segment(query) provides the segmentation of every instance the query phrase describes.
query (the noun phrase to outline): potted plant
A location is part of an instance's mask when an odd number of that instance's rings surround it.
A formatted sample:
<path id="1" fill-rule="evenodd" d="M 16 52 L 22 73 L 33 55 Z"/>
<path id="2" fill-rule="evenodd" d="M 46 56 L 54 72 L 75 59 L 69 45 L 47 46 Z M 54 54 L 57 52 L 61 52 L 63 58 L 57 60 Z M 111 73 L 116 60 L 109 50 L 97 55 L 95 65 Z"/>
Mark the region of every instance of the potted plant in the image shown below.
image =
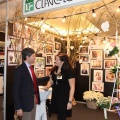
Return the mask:
<path id="1" fill-rule="evenodd" d="M 91 91 L 85 91 L 83 94 L 83 99 L 86 100 L 87 107 L 93 109 L 97 109 L 98 108 L 96 103 L 99 98 L 103 97 L 103 94 L 99 92 Z"/>
<path id="2" fill-rule="evenodd" d="M 110 99 L 107 97 L 102 97 L 98 99 L 97 100 L 97 106 L 104 110 L 104 118 L 107 119 L 107 109 L 109 109 L 110 105 Z"/>

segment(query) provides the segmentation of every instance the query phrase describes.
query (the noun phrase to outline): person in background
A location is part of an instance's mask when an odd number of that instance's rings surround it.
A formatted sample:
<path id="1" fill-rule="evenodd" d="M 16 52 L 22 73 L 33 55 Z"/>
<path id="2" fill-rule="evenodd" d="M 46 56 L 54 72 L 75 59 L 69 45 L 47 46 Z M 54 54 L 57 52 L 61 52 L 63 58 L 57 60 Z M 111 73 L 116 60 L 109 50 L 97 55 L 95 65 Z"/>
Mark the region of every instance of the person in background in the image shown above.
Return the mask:
<path id="1" fill-rule="evenodd" d="M 35 51 L 31 48 L 26 48 L 22 50 L 22 58 L 24 62 L 19 66 L 16 68 L 14 76 L 13 91 L 12 91 L 14 103 L 14 105 L 16 112 L 17 116 L 22 117 L 22 120 L 35 120 L 36 106 L 36 104 L 40 104 L 40 101 L 38 88 L 37 81 L 35 76 L 34 71 L 31 65 L 34 62 L 35 58 Z"/>
<path id="2" fill-rule="evenodd" d="M 46 90 L 50 87 L 52 86 L 52 90 L 51 107 L 51 113 L 56 113 L 58 116 L 57 120 L 66 120 L 67 117 L 71 117 L 72 111 L 72 100 L 74 95 L 75 87 L 75 78 L 74 71 L 70 63 L 69 57 L 65 54 L 64 53 L 60 53 L 56 55 L 55 66 L 51 69 L 50 78 L 50 79 L 45 87 L 46 87 Z"/>

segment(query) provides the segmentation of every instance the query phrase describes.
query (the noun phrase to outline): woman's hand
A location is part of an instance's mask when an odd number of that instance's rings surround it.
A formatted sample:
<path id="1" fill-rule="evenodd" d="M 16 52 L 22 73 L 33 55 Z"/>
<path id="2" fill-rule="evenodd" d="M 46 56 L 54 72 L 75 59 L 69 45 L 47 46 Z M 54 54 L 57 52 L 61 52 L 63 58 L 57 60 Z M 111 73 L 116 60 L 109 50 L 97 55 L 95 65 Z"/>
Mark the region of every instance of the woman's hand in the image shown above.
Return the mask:
<path id="1" fill-rule="evenodd" d="M 48 86 L 44 86 L 44 90 L 48 91 L 49 87 Z"/>
<path id="2" fill-rule="evenodd" d="M 67 106 L 67 110 L 73 109 L 72 108 L 72 102 L 68 102 Z"/>

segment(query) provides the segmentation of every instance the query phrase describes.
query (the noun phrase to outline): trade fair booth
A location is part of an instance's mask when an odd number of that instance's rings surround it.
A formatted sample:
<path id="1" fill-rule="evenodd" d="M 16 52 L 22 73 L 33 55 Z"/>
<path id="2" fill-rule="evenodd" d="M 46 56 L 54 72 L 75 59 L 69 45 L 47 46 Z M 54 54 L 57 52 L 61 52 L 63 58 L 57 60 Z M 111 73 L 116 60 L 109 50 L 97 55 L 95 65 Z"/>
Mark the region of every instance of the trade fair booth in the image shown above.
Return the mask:
<path id="1" fill-rule="evenodd" d="M 120 98 L 119 85 L 115 85 L 117 76 L 119 82 L 119 70 L 115 68 L 110 68 L 119 65 L 119 52 L 117 52 L 118 57 L 114 56 L 116 55 L 110 56 L 108 55 L 105 49 L 108 45 L 108 43 L 114 43 L 120 45 L 119 36 L 119 21 L 120 16 L 116 10 L 119 6 L 116 0 L 103 2 L 96 0 L 82 0 L 78 2 L 78 0 L 71 0 L 55 1 L 57 0 L 49 1 L 29 1 L 23 0 L 23 4 L 19 1 L 16 0 L 12 15 L 7 12 L 11 9 L 7 6 L 13 5 L 13 1 L 5 2 L 3 6 L 7 5 L 6 6 L 6 12 L 9 17 L 6 18 L 6 24 L 5 55 L 4 85 L 5 97 L 4 95 L 5 105 L 6 117 L 12 116 L 14 113 L 14 105 L 11 92 L 13 83 L 13 77 L 15 68 L 22 63 L 21 50 L 27 47 L 35 48 L 36 55 L 35 64 L 33 64 L 34 68 L 37 78 L 48 76 L 51 69 L 54 65 L 55 55 L 60 52 L 67 53 L 70 58 L 75 71 L 76 84 L 75 87 L 75 93 L 74 97 L 76 101 L 84 103 L 86 102 L 83 97 L 83 93 L 90 90 L 103 93 L 105 97 L 109 97 L 117 99 Z M 109 10 L 113 8 L 114 4 L 114 9 L 110 14 Z M 117 72 L 111 72 L 111 70 L 118 70 Z M 114 92 L 114 88 L 118 90 L 117 92 Z"/>

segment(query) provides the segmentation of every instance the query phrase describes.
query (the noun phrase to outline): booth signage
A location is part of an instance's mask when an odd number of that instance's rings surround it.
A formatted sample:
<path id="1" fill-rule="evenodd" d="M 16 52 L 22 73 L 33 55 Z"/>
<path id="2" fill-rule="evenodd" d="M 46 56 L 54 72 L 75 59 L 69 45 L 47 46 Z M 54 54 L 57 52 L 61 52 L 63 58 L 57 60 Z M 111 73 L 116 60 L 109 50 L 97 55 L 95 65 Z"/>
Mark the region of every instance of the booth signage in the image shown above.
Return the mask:
<path id="1" fill-rule="evenodd" d="M 35 14 L 44 13 L 44 12 L 56 10 L 65 8 L 75 6 L 82 4 L 93 2 L 98 1 L 100 0 L 23 0 L 23 15 L 28 15 Z"/>

